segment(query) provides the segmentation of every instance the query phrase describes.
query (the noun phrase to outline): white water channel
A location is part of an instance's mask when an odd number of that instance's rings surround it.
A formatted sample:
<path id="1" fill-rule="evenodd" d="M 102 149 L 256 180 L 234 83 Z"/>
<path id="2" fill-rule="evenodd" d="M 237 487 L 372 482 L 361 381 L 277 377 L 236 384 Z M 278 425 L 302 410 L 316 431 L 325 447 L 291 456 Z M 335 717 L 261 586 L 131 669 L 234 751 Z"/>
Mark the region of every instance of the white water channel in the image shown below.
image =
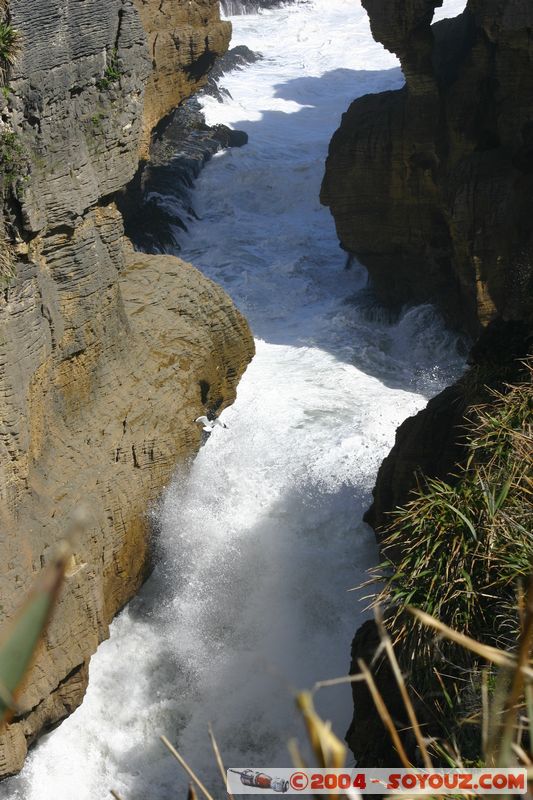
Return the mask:
<path id="1" fill-rule="evenodd" d="M 249 133 L 249 145 L 217 155 L 200 176 L 193 198 L 199 219 L 182 238 L 182 255 L 223 286 L 248 318 L 256 337 L 257 355 L 241 382 L 236 404 L 223 413 L 229 429 L 216 429 L 186 474 L 177 473 L 156 514 L 160 523 L 155 572 L 138 596 L 113 624 L 110 637 L 91 662 L 89 691 L 81 708 L 33 750 L 21 775 L 0 785 L 0 797 L 16 800 L 104 800 L 112 787 L 126 800 L 167 800 L 184 796 L 186 780 L 157 738 L 164 732 L 221 798 L 206 728 L 211 720 L 227 765 L 289 766 L 286 740 L 302 733 L 293 706 L 293 688 L 347 673 L 352 635 L 362 619 L 364 603 L 347 589 L 360 583 L 377 557 L 373 534 L 362 520 L 380 462 L 391 447 L 397 425 L 455 377 L 462 364 L 453 339 L 431 307 L 414 308 L 392 322 L 374 302 L 361 268 L 346 271 L 329 210 L 320 207 L 318 196 L 329 140 L 347 106 L 357 95 L 400 86 L 403 80 L 394 58 L 373 41 L 360 0 L 316 0 L 309 3 L 234 19 L 234 42 L 264 53 L 263 61 L 223 79 L 233 98 L 222 104 L 211 98 L 204 100 L 209 123 L 224 122 Z M 342 737 L 352 716 L 350 688 L 324 689 L 318 696 L 319 709 Z M 444 8 L 449 14 L 465 5 L 455 0 Z"/>

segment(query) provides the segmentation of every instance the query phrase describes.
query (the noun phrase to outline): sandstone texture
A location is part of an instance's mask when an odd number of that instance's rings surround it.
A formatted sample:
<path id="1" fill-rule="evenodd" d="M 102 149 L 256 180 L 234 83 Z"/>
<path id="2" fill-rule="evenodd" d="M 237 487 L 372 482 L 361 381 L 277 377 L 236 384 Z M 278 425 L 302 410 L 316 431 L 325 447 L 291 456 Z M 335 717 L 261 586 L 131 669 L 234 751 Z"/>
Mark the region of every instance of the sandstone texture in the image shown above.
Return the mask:
<path id="1" fill-rule="evenodd" d="M 73 541 L 74 550 L 59 605 L 20 697 L 18 713 L 0 736 L 0 776 L 20 770 L 28 744 L 80 704 L 86 686 L 88 658 L 107 634 L 112 617 L 136 591 L 149 568 L 148 509 L 168 481 L 177 460 L 193 455 L 201 437 L 193 421 L 200 412 L 220 410 L 234 399 L 238 381 L 254 350 L 248 325 L 224 293 L 192 267 L 172 257 L 135 254 L 124 238 L 122 219 L 113 198 L 134 176 L 151 127 L 159 117 L 202 85 L 211 55 L 226 48 L 230 28 L 219 20 L 217 1 L 134 2 L 130 0 L 10 0 L 7 14 L 20 33 L 22 50 L 8 76 L 10 89 L 0 94 L 0 155 L 3 199 L 0 316 L 0 522 L 1 526 L 0 621 L 10 617 L 70 526 L 72 515 L 83 503 L 88 520 Z"/>
<path id="2" fill-rule="evenodd" d="M 493 319 L 532 320 L 532 274 L 533 244 L 531 223 L 533 184 L 533 54 L 530 31 L 533 25 L 533 5 L 527 0 L 470 0 L 462 16 L 430 26 L 435 7 L 442 5 L 441 0 L 362 0 L 370 18 L 373 36 L 399 57 L 407 84 L 400 90 L 365 96 L 353 102 L 332 140 L 322 190 L 322 201 L 332 209 L 342 246 L 366 265 L 378 296 L 389 305 L 429 301 L 437 303 L 450 321 L 475 335 Z"/>
<path id="3" fill-rule="evenodd" d="M 192 2 L 185 0 L 134 0 L 147 36 L 149 51 L 154 67 L 150 75 L 146 89 L 145 104 L 143 148 L 146 153 L 151 131 L 159 121 L 177 106 L 180 101 L 191 94 L 191 85 L 197 89 L 206 82 L 208 72 L 217 58 L 227 51 L 231 36 L 231 24 L 220 20 L 219 3 L 212 0 L 196 0 Z"/>

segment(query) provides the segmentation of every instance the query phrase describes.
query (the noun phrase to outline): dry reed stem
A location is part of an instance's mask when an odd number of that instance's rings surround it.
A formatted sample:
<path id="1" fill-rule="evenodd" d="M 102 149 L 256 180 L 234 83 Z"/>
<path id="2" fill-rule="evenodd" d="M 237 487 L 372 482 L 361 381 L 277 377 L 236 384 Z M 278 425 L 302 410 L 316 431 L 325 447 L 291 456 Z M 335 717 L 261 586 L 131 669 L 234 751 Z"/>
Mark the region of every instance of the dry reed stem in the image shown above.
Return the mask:
<path id="1" fill-rule="evenodd" d="M 437 620 L 430 615 L 411 606 L 406 606 L 407 610 L 421 622 L 428 627 L 432 628 L 448 639 L 454 642 L 464 648 L 499 666 L 513 670 L 517 667 L 517 660 L 503 651 L 491 646 L 485 645 L 465 635 L 458 632 Z M 533 679 L 533 671 L 529 666 L 522 665 L 520 669 L 523 674 Z"/>
<path id="2" fill-rule="evenodd" d="M 208 730 L 211 743 L 217 764 L 225 786 L 226 786 L 227 794 L 229 800 L 233 800 L 233 795 L 228 791 L 227 782 L 227 773 L 224 767 L 223 761 L 221 755 L 213 730 L 211 723 L 208 723 Z"/>
<path id="3" fill-rule="evenodd" d="M 193 781 L 208 800 L 215 800 L 201 781 L 189 766 L 185 760 L 173 746 L 167 738 L 163 735 L 159 737 L 163 743 Z"/>
<path id="4" fill-rule="evenodd" d="M 529 582 L 526 603 L 524 622 L 520 637 L 517 659 L 510 690 L 505 702 L 502 732 L 496 752 L 496 762 L 500 766 L 507 765 L 510 761 L 511 747 L 514 736 L 514 729 L 516 718 L 516 712 L 523 694 L 524 686 L 524 668 L 530 658 L 533 645 L 533 575 Z"/>
<path id="5" fill-rule="evenodd" d="M 198 796 L 196 792 L 192 783 L 190 783 L 189 786 L 188 791 L 187 800 L 198 800 Z"/>
<path id="6" fill-rule="evenodd" d="M 363 660 L 359 659 L 358 665 L 365 678 L 377 710 L 383 723 L 387 729 L 404 767 L 410 768 L 411 764 L 408 758 L 393 721 L 373 678 L 372 674 Z"/>
<path id="7" fill-rule="evenodd" d="M 426 768 L 432 769 L 433 765 L 426 746 L 415 711 L 406 686 L 405 681 L 396 657 L 393 647 L 392 642 L 385 629 L 380 608 L 376 606 L 375 613 L 375 618 L 381 640 L 390 663 L 405 707 L 419 748 Z"/>

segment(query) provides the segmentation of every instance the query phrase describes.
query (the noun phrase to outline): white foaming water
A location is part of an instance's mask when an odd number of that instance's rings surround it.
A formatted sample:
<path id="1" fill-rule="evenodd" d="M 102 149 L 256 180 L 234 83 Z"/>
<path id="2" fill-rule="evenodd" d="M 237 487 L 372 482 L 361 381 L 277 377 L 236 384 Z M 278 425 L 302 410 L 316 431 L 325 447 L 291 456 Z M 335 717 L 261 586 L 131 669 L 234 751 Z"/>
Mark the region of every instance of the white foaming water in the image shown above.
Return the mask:
<path id="1" fill-rule="evenodd" d="M 451 18 L 456 16 L 464 11 L 467 5 L 467 0 L 444 0 L 441 8 L 436 8 L 433 20 L 435 22 L 445 18 Z"/>
<path id="2" fill-rule="evenodd" d="M 219 154 L 203 172 L 194 197 L 200 219 L 183 238 L 183 256 L 225 287 L 249 319 L 257 339 L 257 355 L 241 382 L 236 404 L 223 413 L 229 428 L 215 430 L 187 473 L 178 472 L 161 505 L 155 572 L 138 596 L 113 624 L 111 636 L 91 662 L 89 691 L 82 707 L 32 751 L 22 775 L 0 786 L 0 797 L 25 800 L 101 800 L 113 786 L 125 800 L 160 800 L 184 796 L 184 776 L 157 739 L 165 732 L 209 785 L 218 785 L 206 725 L 211 719 L 227 765 L 288 765 L 287 739 L 301 732 L 293 707 L 292 688 L 347 673 L 351 637 L 362 618 L 362 602 L 346 590 L 360 583 L 376 556 L 373 534 L 361 521 L 380 462 L 391 446 L 396 426 L 461 369 L 454 342 L 430 307 L 414 308 L 392 323 L 374 303 L 361 268 L 346 271 L 329 212 L 320 206 L 318 196 L 328 142 L 343 112 L 356 95 L 401 85 L 402 79 L 393 57 L 372 41 L 366 16 L 357 0 L 318 0 L 310 4 L 234 19 L 234 41 L 264 52 L 264 60 L 223 80 L 234 98 L 223 104 L 206 98 L 207 121 L 227 123 L 250 133 L 248 147 Z M 319 709 L 343 736 L 351 715 L 351 690 L 345 686 L 318 693 Z"/>

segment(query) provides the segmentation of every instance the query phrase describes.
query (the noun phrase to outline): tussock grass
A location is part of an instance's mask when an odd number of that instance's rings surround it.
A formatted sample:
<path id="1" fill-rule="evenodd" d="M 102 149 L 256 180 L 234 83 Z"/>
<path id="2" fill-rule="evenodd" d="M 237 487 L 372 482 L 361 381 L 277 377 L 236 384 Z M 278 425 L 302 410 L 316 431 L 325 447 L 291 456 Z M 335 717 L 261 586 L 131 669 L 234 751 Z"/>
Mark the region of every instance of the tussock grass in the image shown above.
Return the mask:
<path id="1" fill-rule="evenodd" d="M 411 501 L 394 513 L 383 546 L 386 559 L 374 576 L 385 584 L 373 602 L 388 609 L 389 621 L 396 642 L 402 642 L 406 650 L 415 654 L 418 663 L 434 663 L 434 636 L 430 628 L 418 625 L 405 609 L 411 605 L 466 635 L 497 646 L 510 647 L 514 645 L 519 627 L 519 609 L 515 600 L 530 572 L 533 561 L 533 370 L 530 362 L 524 382 L 493 393 L 493 402 L 474 409 L 467 427 L 468 459 L 452 481 L 425 479 Z"/>
<path id="2" fill-rule="evenodd" d="M 0 21 L 0 67 L 5 76 L 8 67 L 14 64 L 21 50 L 21 37 L 19 32 L 7 21 Z"/>
<path id="3" fill-rule="evenodd" d="M 97 87 L 101 90 L 109 89 L 111 86 L 119 81 L 122 75 L 122 71 L 120 67 L 118 53 L 117 49 L 115 47 L 108 56 L 108 58 L 103 77 L 97 81 Z"/>

